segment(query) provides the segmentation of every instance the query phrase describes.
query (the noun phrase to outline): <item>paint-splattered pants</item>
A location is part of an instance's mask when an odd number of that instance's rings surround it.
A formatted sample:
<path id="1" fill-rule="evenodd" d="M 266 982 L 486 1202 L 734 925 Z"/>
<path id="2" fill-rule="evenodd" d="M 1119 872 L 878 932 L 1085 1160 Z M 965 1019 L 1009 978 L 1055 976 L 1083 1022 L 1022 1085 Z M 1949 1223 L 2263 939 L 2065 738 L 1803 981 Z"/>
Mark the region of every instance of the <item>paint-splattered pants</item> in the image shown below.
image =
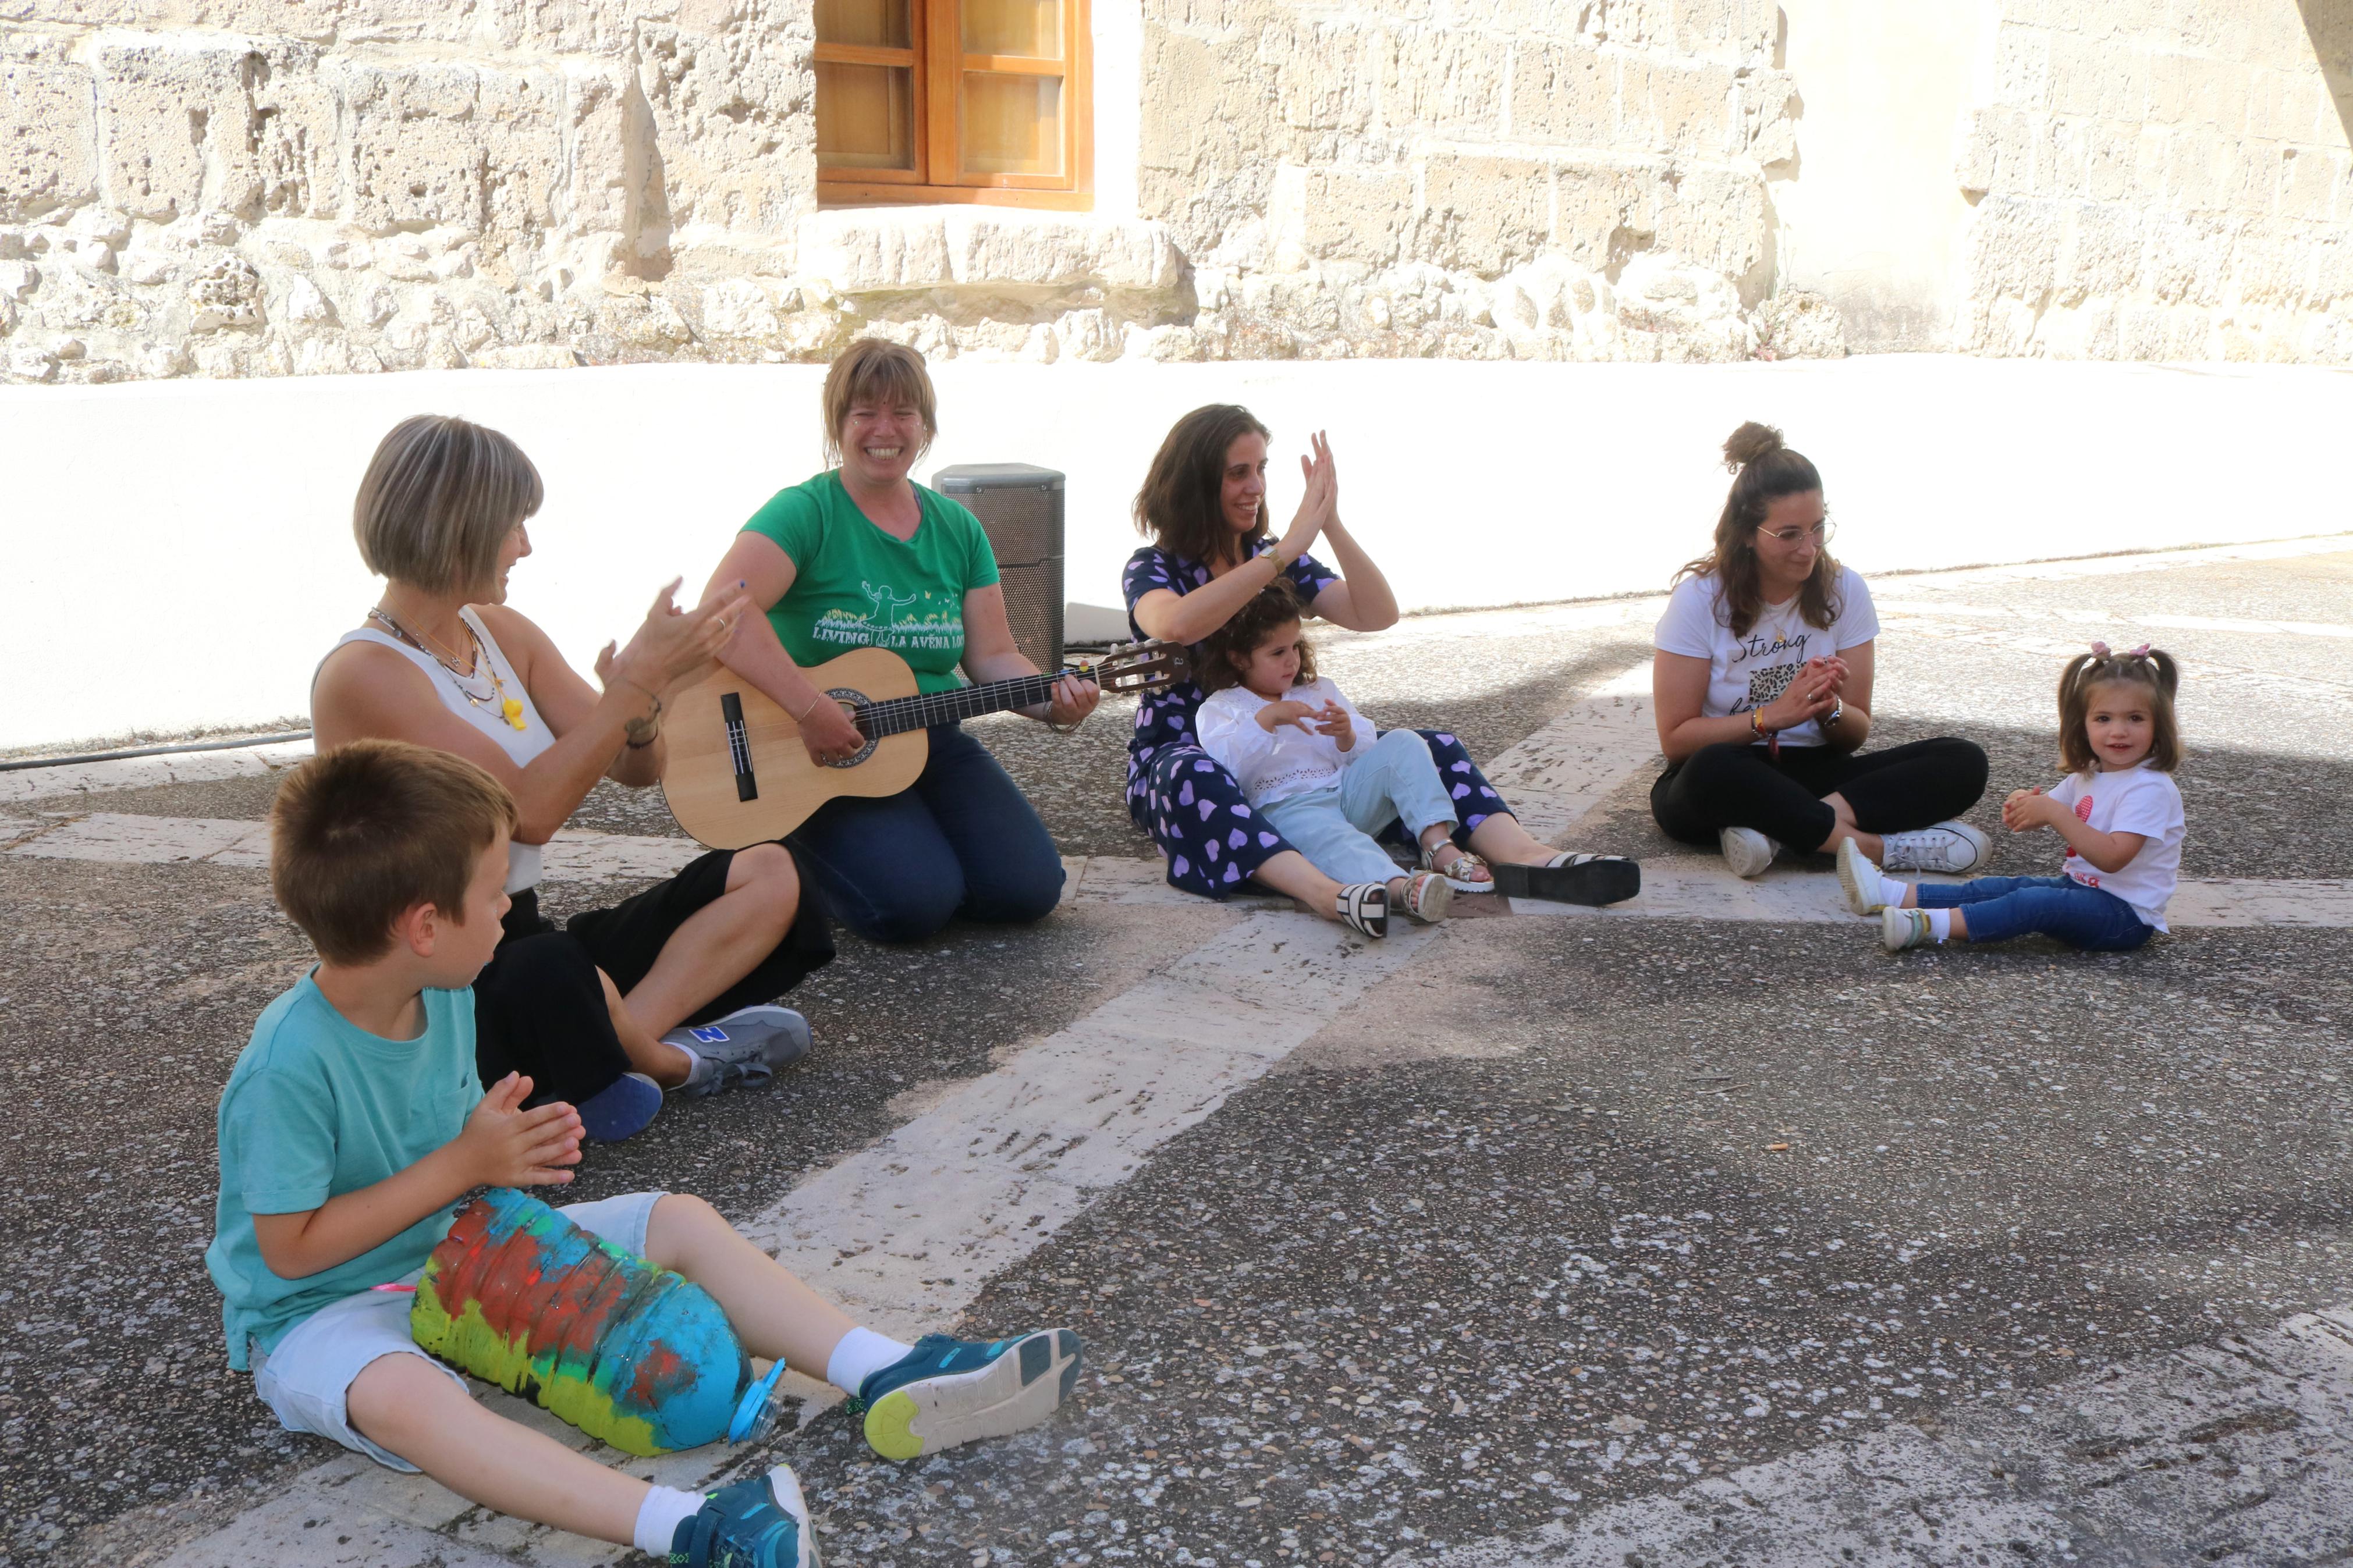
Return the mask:
<path id="1" fill-rule="evenodd" d="M 1129 793 L 1130 815 L 1152 836 L 1166 861 L 1166 881 L 1182 890 L 1220 900 L 1229 897 L 1273 855 L 1297 849 L 1255 813 L 1231 775 L 1188 739 L 1155 746 Z M 1451 732 L 1421 731 L 1461 824 L 1454 837 L 1461 843 L 1486 817 L 1510 812 Z"/>

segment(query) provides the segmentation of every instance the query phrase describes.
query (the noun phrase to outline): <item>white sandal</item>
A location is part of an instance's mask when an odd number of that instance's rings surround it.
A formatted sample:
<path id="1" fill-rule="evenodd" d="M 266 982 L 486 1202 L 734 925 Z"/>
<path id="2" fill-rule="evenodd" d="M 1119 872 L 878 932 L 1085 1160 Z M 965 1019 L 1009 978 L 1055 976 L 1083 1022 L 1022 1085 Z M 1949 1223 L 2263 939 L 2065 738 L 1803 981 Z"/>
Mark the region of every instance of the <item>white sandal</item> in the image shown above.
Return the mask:
<path id="1" fill-rule="evenodd" d="M 1360 934 L 1376 939 L 1385 938 L 1388 931 L 1388 892 L 1385 884 L 1377 882 L 1343 886 L 1335 898 L 1335 910 L 1342 923 Z"/>
<path id="2" fill-rule="evenodd" d="M 1442 839 L 1437 844 L 1424 847 L 1420 853 L 1420 868 L 1440 876 L 1453 891 L 1486 895 L 1496 890 L 1492 869 L 1484 858 L 1452 843 L 1451 839 Z M 1442 868 L 1433 864 L 1439 851 L 1451 848 L 1455 855 Z M 1472 879 L 1459 873 L 1472 868 L 1489 870 L 1486 879 Z"/>
<path id="3" fill-rule="evenodd" d="M 1446 917 L 1456 885 L 1451 879 L 1438 872 L 1422 870 L 1408 873 L 1406 891 L 1397 904 L 1400 911 L 1418 923 L 1433 925 Z"/>

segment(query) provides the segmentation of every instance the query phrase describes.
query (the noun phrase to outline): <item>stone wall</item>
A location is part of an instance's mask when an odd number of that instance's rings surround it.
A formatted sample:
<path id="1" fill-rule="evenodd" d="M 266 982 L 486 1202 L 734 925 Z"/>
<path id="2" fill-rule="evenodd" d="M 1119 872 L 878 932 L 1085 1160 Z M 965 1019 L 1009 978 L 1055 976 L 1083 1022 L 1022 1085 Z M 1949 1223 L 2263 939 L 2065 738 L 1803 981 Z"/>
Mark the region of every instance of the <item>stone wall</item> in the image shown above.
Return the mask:
<path id="1" fill-rule="evenodd" d="M 1957 177 L 1975 208 L 1967 236 L 1957 347 L 1982 353 L 2116 359 L 2246 360 L 2353 363 L 2353 153 L 2348 153 L 2348 102 L 2333 95 L 2327 65 L 2344 80 L 2353 10 L 2341 0 L 2312 0 L 2310 26 L 2295 5 L 2189 0 L 2000 0 L 1989 103 L 1975 112 L 1964 137 Z"/>
<path id="2" fill-rule="evenodd" d="M 1769 0 L 1395 0 L 1339 9 L 1287 0 L 1147 0 L 1145 79 L 1166 84 L 1144 127 L 1142 200 L 1194 260 L 1201 349 L 1245 355 L 1430 354 L 1597 359 L 1745 359 L 1761 352 L 1835 349 L 1835 325 L 1788 300 L 1775 310 L 1771 179 L 1795 159 L 1795 84 L 1773 64 L 1778 12 Z"/>
<path id="3" fill-rule="evenodd" d="M 0 0 L 0 367 L 13 380 L 73 382 L 681 359 L 820 360 L 860 332 L 887 332 L 939 355 L 1187 359 L 1347 355 L 1717 360 L 1843 352 L 1838 311 L 1791 282 L 1777 196 L 1803 187 L 1804 83 L 1784 69 L 1787 16 L 1767 0 L 1102 0 L 1141 44 L 1139 100 L 1097 104 L 1098 140 L 1133 207 L 1065 216 L 987 207 L 818 210 L 814 198 L 810 0 Z M 1958 140 L 1968 209 L 1947 345 L 1986 353 L 2353 361 L 2353 190 L 2339 103 L 2291 0 L 1998 0 L 1993 69 Z"/>

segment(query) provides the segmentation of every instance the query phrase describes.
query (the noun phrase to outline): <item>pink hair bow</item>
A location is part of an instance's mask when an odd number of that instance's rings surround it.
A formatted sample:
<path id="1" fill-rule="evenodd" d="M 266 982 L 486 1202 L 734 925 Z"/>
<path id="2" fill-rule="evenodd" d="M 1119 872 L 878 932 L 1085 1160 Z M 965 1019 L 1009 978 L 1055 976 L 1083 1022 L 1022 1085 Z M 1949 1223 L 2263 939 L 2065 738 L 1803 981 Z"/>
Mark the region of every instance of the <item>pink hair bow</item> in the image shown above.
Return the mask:
<path id="1" fill-rule="evenodd" d="M 2143 643 L 2129 653 L 2126 657 L 2134 658 L 2145 658 L 2148 657 L 2151 651 L 2150 644 Z"/>
<path id="2" fill-rule="evenodd" d="M 2095 656 L 2104 659 L 2111 657 L 2111 651 L 2108 646 L 2104 641 L 2094 640 L 2090 644 L 2090 649 Z"/>
<path id="3" fill-rule="evenodd" d="M 2099 658 L 2105 659 L 2116 657 L 2109 647 L 2103 641 L 2094 640 L 2090 646 L 2092 652 Z M 2144 643 L 2121 657 L 2131 658 L 2146 658 L 2151 651 L 2150 644 Z"/>

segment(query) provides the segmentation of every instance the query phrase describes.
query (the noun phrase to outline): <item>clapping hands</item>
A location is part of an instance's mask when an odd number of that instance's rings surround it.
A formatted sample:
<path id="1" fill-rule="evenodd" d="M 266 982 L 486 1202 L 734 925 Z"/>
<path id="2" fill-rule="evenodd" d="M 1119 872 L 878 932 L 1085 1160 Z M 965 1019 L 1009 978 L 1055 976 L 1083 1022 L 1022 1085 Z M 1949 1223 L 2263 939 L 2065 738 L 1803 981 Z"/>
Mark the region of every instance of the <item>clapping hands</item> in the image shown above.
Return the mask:
<path id="1" fill-rule="evenodd" d="M 1335 740 L 1341 751 L 1351 750 L 1354 739 L 1353 723 L 1346 709 L 1336 701 L 1327 700 L 1318 706 L 1293 699 L 1266 704 L 1258 714 L 1258 722 L 1271 733 L 1279 726 L 1288 725 L 1305 732 L 1320 733 Z"/>

